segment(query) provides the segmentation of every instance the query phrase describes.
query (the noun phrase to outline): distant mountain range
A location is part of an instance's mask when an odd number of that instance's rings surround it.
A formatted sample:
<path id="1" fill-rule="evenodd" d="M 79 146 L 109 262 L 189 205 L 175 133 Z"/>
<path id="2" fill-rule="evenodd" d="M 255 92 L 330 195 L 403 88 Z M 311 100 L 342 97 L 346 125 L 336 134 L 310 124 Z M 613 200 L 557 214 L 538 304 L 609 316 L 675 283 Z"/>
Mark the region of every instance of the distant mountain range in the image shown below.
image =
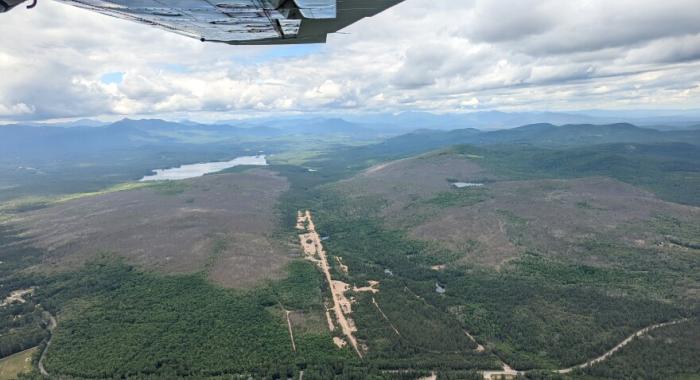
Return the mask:
<path id="1" fill-rule="evenodd" d="M 351 154 L 370 157 L 377 156 L 392 157 L 413 155 L 432 150 L 460 144 L 483 146 L 494 145 L 523 144 L 539 147 L 555 148 L 560 147 L 573 147 L 605 144 L 628 143 L 653 144 L 660 143 L 684 143 L 696 145 L 700 145 L 700 129 L 688 130 L 661 131 L 653 129 L 639 127 L 629 124 L 589 125 L 571 125 L 557 126 L 550 124 L 533 124 L 511 129 L 486 132 L 471 128 L 448 131 L 421 130 L 387 139 L 380 143 L 361 147 L 353 148 Z"/>
<path id="2" fill-rule="evenodd" d="M 574 124 L 608 124 L 629 123 L 639 126 L 662 130 L 700 129 L 700 110 L 586 110 L 562 112 L 517 112 L 483 111 L 439 114 L 428 112 L 377 113 L 371 114 L 318 114 L 314 116 L 305 115 L 279 116 L 225 120 L 210 124 L 232 126 L 242 128 L 254 128 L 267 127 L 285 130 L 289 133 L 327 133 L 329 129 L 334 129 L 334 133 L 347 132 L 356 135 L 387 135 L 404 133 L 419 129 L 449 130 L 471 128 L 486 130 L 509 129 L 531 124 L 546 123 L 557 125 Z M 75 121 L 51 123 L 28 122 L 21 125 L 69 127 L 97 127 L 109 125 L 113 123 L 89 119 L 80 119 Z M 175 123 L 190 126 L 200 126 L 205 125 L 196 121 L 182 120 Z"/>
<path id="3" fill-rule="evenodd" d="M 559 126 L 547 123 L 532 124 L 510 129 L 484 131 L 474 128 L 465 128 L 449 130 L 415 129 L 408 133 L 404 130 L 410 127 L 397 128 L 390 124 L 352 122 L 342 119 L 304 119 L 269 121 L 264 126 L 241 122 L 237 125 L 184 123 L 170 122 L 156 119 L 146 120 L 125 119 L 105 126 L 52 126 L 12 125 L 0 127 L 0 152 L 6 155 L 19 154 L 23 155 L 50 151 L 67 153 L 87 151 L 91 152 L 147 146 L 171 146 L 185 144 L 212 144 L 283 139 L 287 141 L 299 138 L 335 138 L 348 143 L 361 140 L 384 141 L 373 146 L 379 149 L 391 150 L 393 146 L 401 146 L 402 150 L 422 151 L 427 148 L 458 144 L 490 145 L 499 144 L 529 144 L 539 146 L 577 146 L 614 143 L 644 143 L 677 142 L 700 144 L 700 129 L 682 129 L 660 130 L 640 127 L 626 123 L 600 125 L 586 124 L 574 124 Z M 418 117 L 413 121 L 421 125 Z"/>
<path id="4" fill-rule="evenodd" d="M 673 151 L 679 143 L 700 146 L 700 129 L 662 131 L 623 123 L 602 125 L 586 124 L 557 125 L 543 123 L 493 131 L 465 128 L 451 130 L 417 129 L 407 132 L 402 129 L 368 121 L 363 123 L 341 119 L 316 118 L 272 121 L 259 125 L 249 123 L 204 125 L 192 122 L 172 122 L 160 120 L 122 120 L 106 125 L 76 126 L 16 125 L 0 126 L 0 201 L 22 194 L 66 193 L 89 190 L 98 190 L 106 185 L 137 179 L 157 168 L 173 167 L 188 163 L 229 160 L 235 156 L 263 153 L 271 155 L 293 152 L 303 155 L 308 151 L 311 157 L 308 166 L 322 168 L 325 160 L 340 165 L 330 172 L 340 173 L 351 166 L 404 157 L 462 144 L 495 149 L 499 146 L 527 145 L 539 149 L 552 150 L 608 144 L 646 144 L 669 143 L 675 146 L 665 150 Z M 696 151 L 691 149 L 686 157 Z"/>
<path id="5" fill-rule="evenodd" d="M 401 126 L 407 129 L 431 129 L 450 130 L 468 127 L 485 130 L 508 129 L 530 124 L 545 123 L 558 125 L 571 124 L 605 124 L 630 123 L 640 126 L 663 130 L 684 129 L 700 129 L 700 111 L 676 111 L 672 112 L 658 111 L 597 111 L 593 110 L 576 112 L 510 112 L 488 111 L 453 114 L 436 114 L 424 112 L 407 112 L 395 114 L 381 114 L 343 117 L 349 121 L 370 124 L 385 124 Z"/>
<path id="6" fill-rule="evenodd" d="M 643 128 L 627 123 L 621 123 L 605 125 L 577 124 L 558 126 L 546 123 L 528 125 L 512 129 L 481 133 L 469 138 L 469 143 L 480 145 L 487 145 L 508 143 L 529 144 L 541 146 L 576 146 L 615 143 L 644 143 L 679 142 L 700 143 L 700 130 L 678 130 L 664 131 L 648 128 Z"/>

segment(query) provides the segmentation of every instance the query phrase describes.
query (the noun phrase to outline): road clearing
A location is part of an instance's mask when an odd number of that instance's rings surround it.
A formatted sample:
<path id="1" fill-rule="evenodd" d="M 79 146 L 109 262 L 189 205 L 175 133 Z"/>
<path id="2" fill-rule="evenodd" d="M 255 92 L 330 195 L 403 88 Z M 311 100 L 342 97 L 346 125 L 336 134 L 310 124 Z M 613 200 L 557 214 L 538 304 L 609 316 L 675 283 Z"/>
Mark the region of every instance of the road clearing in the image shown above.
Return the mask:
<path id="1" fill-rule="evenodd" d="M 50 334 L 46 345 L 45 346 L 38 362 L 38 368 L 42 376 L 49 378 L 50 376 L 46 370 L 44 366 L 44 362 L 49 348 L 52 342 L 53 332 L 57 325 L 57 321 L 54 316 L 47 312 L 48 313 L 49 321 L 48 329 Z"/>
<path id="2" fill-rule="evenodd" d="M 358 330 L 350 317 L 346 315 L 351 312 L 350 302 L 345 295 L 347 288 L 346 284 L 339 281 L 334 281 L 331 275 L 326 253 L 322 245 L 321 240 L 315 228 L 310 211 L 303 213 L 298 211 L 297 225 L 297 229 L 307 231 L 299 236 L 302 248 L 307 259 L 317 264 L 323 272 L 328 285 L 331 290 L 333 301 L 332 309 L 343 334 L 361 359 L 363 356 L 354 334 Z"/>
<path id="3" fill-rule="evenodd" d="M 392 329 L 397 335 L 397 336 L 401 337 L 401 335 L 397 328 L 396 328 L 383 311 L 373 296 L 372 298 L 372 302 L 380 314 L 382 316 Z"/>
<path id="4" fill-rule="evenodd" d="M 656 329 L 681 323 L 688 321 L 688 319 L 681 319 L 679 320 L 656 324 L 642 329 L 636 332 L 608 351 L 604 354 L 596 358 L 584 363 L 568 368 L 555 371 L 556 373 L 565 374 L 569 373 L 576 369 L 580 369 L 585 368 L 603 361 L 607 359 L 623 347 L 632 342 L 635 338 L 643 336 Z"/>
<path id="5" fill-rule="evenodd" d="M 289 316 L 291 312 L 283 308 L 283 310 L 285 313 L 286 318 L 290 337 L 292 347 L 294 352 L 296 353 L 296 348 L 291 321 Z"/>
<path id="6" fill-rule="evenodd" d="M 577 369 L 582 369 L 597 364 L 606 360 L 619 350 L 633 341 L 635 338 L 643 336 L 656 329 L 682 323 L 687 321 L 690 319 L 685 318 L 678 320 L 651 325 L 639 330 L 625 339 L 617 345 L 602 355 L 598 357 L 581 364 L 564 369 L 554 370 L 552 372 L 560 374 L 567 374 Z M 485 380 L 500 379 L 506 378 L 510 379 L 514 379 L 518 376 L 531 371 L 516 371 L 503 362 L 503 371 L 483 371 L 482 374 Z"/>

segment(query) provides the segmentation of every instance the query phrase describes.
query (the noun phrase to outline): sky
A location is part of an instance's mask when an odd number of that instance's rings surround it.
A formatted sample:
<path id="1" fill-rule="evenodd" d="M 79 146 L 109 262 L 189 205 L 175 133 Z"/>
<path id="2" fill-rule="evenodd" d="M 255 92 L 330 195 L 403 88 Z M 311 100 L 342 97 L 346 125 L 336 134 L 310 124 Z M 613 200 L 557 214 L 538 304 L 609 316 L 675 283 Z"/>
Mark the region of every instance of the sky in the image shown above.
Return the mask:
<path id="1" fill-rule="evenodd" d="M 245 47 L 203 42 L 46 0 L 30 11 L 21 6 L 9 13 L 0 15 L 0 121 L 82 118 L 161 117 L 206 121 L 265 115 L 421 111 L 443 113 L 482 110 L 521 111 L 566 111 L 586 109 L 700 109 L 700 15 L 697 0 L 410 0 L 329 37 L 327 44 L 274 47 Z"/>

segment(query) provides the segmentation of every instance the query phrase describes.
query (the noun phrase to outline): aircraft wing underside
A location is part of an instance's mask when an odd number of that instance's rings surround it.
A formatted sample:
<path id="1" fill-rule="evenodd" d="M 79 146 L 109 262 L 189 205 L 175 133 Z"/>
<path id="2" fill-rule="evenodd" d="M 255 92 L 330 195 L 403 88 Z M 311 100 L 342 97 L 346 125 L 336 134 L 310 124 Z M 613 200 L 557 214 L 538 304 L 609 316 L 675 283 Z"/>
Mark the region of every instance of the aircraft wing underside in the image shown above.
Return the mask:
<path id="1" fill-rule="evenodd" d="M 404 0 L 57 0 L 64 3 L 112 16 L 145 24 L 205 41 L 225 42 L 231 44 L 268 44 L 313 43 L 325 42 L 327 34 L 335 32 L 365 17 L 374 15 Z"/>

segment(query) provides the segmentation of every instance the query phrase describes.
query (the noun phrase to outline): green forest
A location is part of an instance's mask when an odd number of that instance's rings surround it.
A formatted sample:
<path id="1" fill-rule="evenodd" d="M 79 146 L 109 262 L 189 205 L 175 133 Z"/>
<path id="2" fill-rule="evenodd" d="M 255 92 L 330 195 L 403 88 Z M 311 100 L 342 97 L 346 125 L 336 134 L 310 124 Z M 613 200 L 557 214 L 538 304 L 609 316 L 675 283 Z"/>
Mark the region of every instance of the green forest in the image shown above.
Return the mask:
<path id="1" fill-rule="evenodd" d="M 55 332 L 45 366 L 50 373 L 76 377 L 109 378 L 116 376 L 138 377 L 156 375 L 160 377 L 212 377 L 236 374 L 248 374 L 256 378 L 294 376 L 301 369 L 321 366 L 351 357 L 346 351 L 337 350 L 325 331 L 295 335 L 297 353 L 292 351 L 286 325 L 279 310 L 280 303 L 292 310 L 315 309 L 320 302 L 319 274 L 308 263 L 296 262 L 289 269 L 293 277 L 250 291 L 233 291 L 216 288 L 199 276 L 161 276 L 142 273 L 117 262 L 106 261 L 90 264 L 79 272 L 52 279 L 51 283 L 42 284 L 38 297 L 49 311 L 60 316 L 60 327 Z"/>
<path id="2" fill-rule="evenodd" d="M 459 336 L 460 327 L 472 333 L 483 342 L 490 342 L 496 355 L 518 369 L 561 368 L 576 364 L 605 351 L 635 331 L 655 322 L 672 320 L 689 315 L 693 311 L 645 297 L 647 287 L 657 286 L 655 277 L 640 278 L 623 270 L 604 271 L 589 267 L 553 262 L 538 258 L 536 254 L 526 256 L 506 271 L 496 272 L 467 266 L 437 273 L 429 269 L 430 265 L 450 259 L 450 255 L 405 238 L 400 232 L 387 231 L 371 220 L 358 216 L 367 212 L 346 205 L 331 210 L 325 205 L 319 209 L 317 226 L 330 237 L 328 251 L 343 257 L 347 265 L 361 273 L 351 279 L 358 282 L 371 278 L 382 278 L 382 290 L 377 298 L 386 314 L 399 325 L 405 320 L 418 328 L 423 337 L 406 336 L 404 345 L 390 346 L 396 350 L 417 342 L 420 347 L 429 347 L 444 352 L 459 351 L 459 344 L 452 340 Z M 430 310 L 439 310 L 441 318 L 427 317 L 432 323 L 425 326 L 419 324 Z M 445 285 L 447 291 L 443 296 L 435 292 L 435 282 Z M 358 310 L 358 323 L 362 332 L 362 310 L 372 311 L 368 306 Z M 457 321 L 451 340 L 442 336 Z M 394 338 L 385 327 L 377 330 L 387 339 Z M 630 294 L 624 297 L 607 295 L 615 290 Z M 383 271 L 388 267 L 394 275 L 387 278 Z M 326 203 L 330 205 L 341 203 L 337 200 Z"/>
<path id="3" fill-rule="evenodd" d="M 670 378 L 691 380 L 700 378 L 700 363 L 697 359 L 700 354 L 698 343 L 700 339 L 700 322 L 697 319 L 653 331 L 646 336 L 635 339 L 631 344 L 625 347 L 605 362 L 580 371 L 577 375 L 585 379 L 653 379 Z"/>
<path id="4" fill-rule="evenodd" d="M 337 185 L 374 164 L 425 152 L 436 145 L 418 140 L 402 145 L 393 141 L 360 147 L 340 147 L 308 159 L 303 166 L 277 163 L 267 168 L 287 178 L 290 186 L 276 206 L 279 223 L 274 236 L 280 244 L 297 245 L 296 211 L 310 209 L 333 266 L 333 277 L 352 285 L 380 281 L 379 293 L 348 292 L 355 301 L 352 315 L 365 356 L 359 359 L 351 348 L 337 349 L 323 315 L 331 294 L 319 269 L 299 256 L 290 258 L 283 277 L 248 289 L 224 289 L 206 281 L 206 274 L 162 275 L 136 267 L 107 253 L 80 268 L 46 273 L 28 269 L 41 264 L 46 252 L 32 246 L 20 226 L 0 219 L 0 299 L 17 289 L 36 288 L 26 303 L 0 308 L 0 357 L 51 342 L 44 363 L 47 371 L 55 377 L 156 379 L 187 378 L 299 379 L 303 370 L 303 379 L 415 379 L 435 373 L 438 379 L 479 379 L 481 370 L 499 370 L 505 364 L 525 372 L 520 378 L 535 379 L 676 378 L 697 379 L 700 307 L 694 302 L 700 264 L 697 247 L 700 225 L 661 214 L 634 227 L 662 234 L 675 251 L 631 247 L 604 236 L 592 236 L 582 244 L 584 254 L 601 259 L 606 265 L 583 264 L 579 257 L 551 256 L 532 248 L 497 268 L 474 265 L 449 248 L 411 237 L 408 232 L 389 225 L 382 212 L 389 202 L 374 196 L 343 197 Z M 700 206 L 700 164 L 697 146 L 677 143 L 619 144 L 543 147 L 518 144 L 444 147 L 445 142 L 435 142 L 441 153 L 456 154 L 493 172 L 497 181 L 607 176 L 650 191 L 667 201 Z M 449 189 L 415 201 L 435 209 L 468 208 L 493 198 L 488 189 Z M 574 366 L 604 353 L 632 334 L 649 325 L 687 318 L 688 322 L 656 330 L 635 340 L 603 363 L 564 375 L 553 375 L 551 370 Z M 496 211 L 516 238 L 519 226 L 528 222 L 509 210 Z M 162 195 L 177 195 L 187 190 L 183 184 L 167 183 L 154 188 Z M 296 316 L 293 351 L 285 315 L 286 310 Z M 48 312 L 60 321 L 53 333 L 48 332 Z M 340 256 L 350 272 L 342 272 L 333 258 Z M 576 207 L 593 211 L 595 206 L 581 200 Z M 12 219 L 32 210 L 11 209 Z M 37 371 L 24 377 L 41 378 Z M 144 169 L 137 165 L 129 175 Z M 176 162 L 170 155 L 161 160 Z"/>
<path id="5" fill-rule="evenodd" d="M 525 145 L 500 145 L 484 147 L 468 146 L 459 146 L 451 149 L 455 152 L 480 156 L 476 160 L 479 164 L 489 168 L 504 178 L 521 180 L 528 179 L 606 176 L 652 191 L 665 200 L 689 205 L 700 206 L 700 146 L 683 143 L 665 143 L 663 144 L 620 144 L 598 145 L 569 148 L 547 148 Z"/>

